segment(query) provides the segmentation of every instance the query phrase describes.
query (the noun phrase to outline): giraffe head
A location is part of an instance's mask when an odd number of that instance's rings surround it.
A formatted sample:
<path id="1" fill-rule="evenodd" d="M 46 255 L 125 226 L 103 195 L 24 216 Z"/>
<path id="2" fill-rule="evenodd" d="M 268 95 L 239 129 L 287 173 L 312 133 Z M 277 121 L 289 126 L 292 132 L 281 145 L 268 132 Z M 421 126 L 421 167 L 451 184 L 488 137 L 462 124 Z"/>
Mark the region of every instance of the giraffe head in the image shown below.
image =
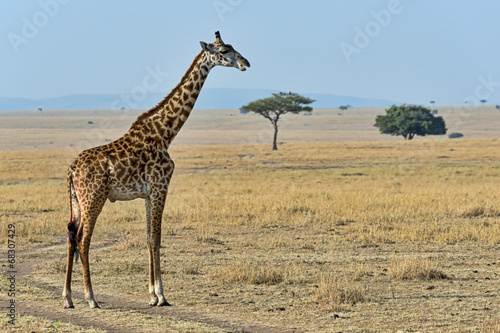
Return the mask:
<path id="1" fill-rule="evenodd" d="M 246 59 L 229 44 L 225 44 L 222 40 L 218 31 L 215 32 L 216 40 L 215 42 L 209 44 L 205 42 L 200 42 L 202 48 L 209 56 L 214 66 L 218 65 L 228 67 L 233 67 L 237 68 L 241 71 L 245 71 L 246 67 L 250 67 L 250 64 L 247 59 Z"/>

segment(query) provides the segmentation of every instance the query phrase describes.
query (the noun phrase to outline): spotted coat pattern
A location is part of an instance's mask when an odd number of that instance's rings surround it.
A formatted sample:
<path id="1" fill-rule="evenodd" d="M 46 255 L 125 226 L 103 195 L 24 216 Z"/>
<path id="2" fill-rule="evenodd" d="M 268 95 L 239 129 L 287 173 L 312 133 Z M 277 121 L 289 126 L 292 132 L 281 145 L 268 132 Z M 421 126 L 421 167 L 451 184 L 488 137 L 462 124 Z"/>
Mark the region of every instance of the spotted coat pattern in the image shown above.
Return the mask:
<path id="1" fill-rule="evenodd" d="M 178 85 L 155 107 L 139 116 L 128 131 L 119 140 L 83 151 L 70 166 L 67 173 L 67 184 L 70 196 L 71 217 L 68 226 L 68 251 L 66 277 L 63 295 L 65 308 L 72 308 L 71 287 L 72 265 L 79 254 L 81 259 L 85 297 L 91 308 L 99 308 L 93 294 L 89 268 L 89 248 L 93 230 L 97 219 L 106 201 L 129 200 L 140 198 L 145 200 L 147 228 L 147 241 L 149 256 L 149 283 L 150 305 L 168 305 L 163 293 L 160 265 L 161 221 L 169 185 L 174 169 L 174 163 L 167 152 L 169 146 L 187 119 L 210 71 L 215 66 L 235 67 L 243 71 L 250 66 L 249 62 L 229 45 L 224 43 L 216 31 L 216 42 L 209 44 L 201 42 L 202 50 L 196 57 Z"/>

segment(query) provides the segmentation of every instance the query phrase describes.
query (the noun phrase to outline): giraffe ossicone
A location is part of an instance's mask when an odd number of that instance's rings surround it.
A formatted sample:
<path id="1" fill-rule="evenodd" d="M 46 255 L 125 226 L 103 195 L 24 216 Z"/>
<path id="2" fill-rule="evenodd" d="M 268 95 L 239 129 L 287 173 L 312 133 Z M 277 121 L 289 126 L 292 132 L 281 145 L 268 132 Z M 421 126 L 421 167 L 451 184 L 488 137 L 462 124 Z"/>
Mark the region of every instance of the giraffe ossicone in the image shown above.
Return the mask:
<path id="1" fill-rule="evenodd" d="M 169 146 L 189 116 L 206 79 L 211 69 L 216 66 L 234 67 L 244 71 L 251 64 L 230 45 L 223 42 L 217 31 L 215 43 L 200 42 L 202 50 L 196 57 L 179 83 L 158 105 L 140 115 L 127 132 L 120 138 L 108 144 L 84 150 L 69 167 L 67 174 L 67 184 L 69 192 L 71 215 L 68 227 L 67 247 L 68 253 L 65 283 L 63 291 L 64 308 L 73 308 L 71 293 L 71 283 L 72 271 L 75 255 L 80 255 L 81 260 L 85 298 L 92 309 L 99 307 L 94 297 L 89 270 L 89 247 L 95 223 L 106 201 L 129 200 L 140 198 L 145 200 L 147 229 L 147 242 L 149 257 L 149 283 L 150 305 L 164 306 L 169 304 L 164 297 L 160 266 L 161 222 L 169 185 L 174 169 L 174 163 L 167 152 Z"/>

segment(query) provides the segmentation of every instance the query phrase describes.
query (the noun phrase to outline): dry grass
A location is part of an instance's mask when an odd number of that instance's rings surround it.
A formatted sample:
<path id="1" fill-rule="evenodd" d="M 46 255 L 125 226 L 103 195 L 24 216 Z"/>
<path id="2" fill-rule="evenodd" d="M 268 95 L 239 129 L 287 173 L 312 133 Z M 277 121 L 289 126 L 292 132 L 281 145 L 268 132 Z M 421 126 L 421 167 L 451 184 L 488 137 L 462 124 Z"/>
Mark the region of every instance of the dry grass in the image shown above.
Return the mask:
<path id="1" fill-rule="evenodd" d="M 177 306 L 229 317 L 263 322 L 292 330 L 322 332 L 337 330 L 349 331 L 410 329 L 432 331 L 439 325 L 445 331 L 475 330 L 492 331 L 498 326 L 500 303 L 494 289 L 499 281 L 498 247 L 500 243 L 500 180 L 499 139 L 436 141 L 284 144 L 277 153 L 263 145 L 171 148 L 177 169 L 172 181 L 164 215 L 162 265 L 167 298 Z M 64 242 L 69 212 L 64 176 L 66 167 L 77 152 L 50 151 L 46 152 L 0 152 L 0 234 L 7 235 L 7 224 L 15 224 L 19 250 L 28 253 L 19 257 L 20 262 L 46 257 L 45 252 L 29 257 L 29 249 Z M 144 201 L 107 203 L 96 226 L 91 248 L 91 271 L 96 295 L 120 293 L 136 302 L 147 304 L 147 258 Z M 56 289 L 61 289 L 65 268 L 64 247 L 54 247 L 54 260 L 38 264 L 32 278 Z M 74 288 L 81 291 L 81 267 L 75 265 Z M 97 248 L 105 244 L 114 244 L 103 252 Z M 138 315 L 133 324 L 141 328 Z M 51 304 L 59 304 L 60 300 L 50 299 Z M 38 301 L 45 302 L 51 297 L 45 296 Z M 486 325 L 481 318 L 492 318 Z M 0 236 L 0 243 L 5 244 L 6 238 Z"/>
<path id="2" fill-rule="evenodd" d="M 143 110 L 78 110 L 48 111 L 42 115 L 36 111 L 0 112 L 0 151 L 37 150 L 66 150 L 73 149 L 80 150 L 103 144 L 120 137 Z M 287 143 L 312 142 L 392 141 L 399 141 L 403 139 L 386 135 L 380 135 L 378 129 L 373 126 L 376 115 L 385 114 L 385 108 L 356 108 L 348 110 L 343 117 L 338 115 L 339 109 L 315 109 L 312 116 L 306 117 L 302 115 L 287 115 L 280 119 L 279 141 Z M 195 109 L 175 141 L 173 145 L 185 146 L 235 144 L 239 145 L 250 144 L 265 144 L 269 147 L 272 137 L 272 130 L 268 121 L 259 115 L 241 115 L 238 110 L 207 110 Z M 476 107 L 439 107 L 439 114 L 444 117 L 449 133 L 456 132 L 462 133 L 466 139 L 477 138 L 496 138 L 500 129 L 500 113 L 492 106 Z M 431 141 L 437 139 L 431 136 L 417 139 Z M 94 122 L 89 126 L 88 121 Z"/>
<path id="3" fill-rule="evenodd" d="M 481 328 L 481 332 L 486 333 L 496 333 L 500 332 L 500 319 L 496 318 L 490 318 L 486 320 L 485 320 L 482 325 Z"/>
<path id="4" fill-rule="evenodd" d="M 60 307 L 60 299 L 55 297 L 52 293 L 44 289 L 31 286 L 26 286 L 19 285 L 20 289 L 16 301 L 18 305 L 18 317 L 15 325 L 8 324 L 5 319 L 0 320 L 0 328 L 2 332 L 23 333 L 29 332 L 44 333 L 68 333 L 72 332 L 85 333 L 95 333 L 110 332 L 105 329 L 101 329 L 88 325 L 84 327 L 58 320 L 51 320 L 43 318 L 45 313 L 59 314 L 61 319 L 67 316 L 75 318 L 92 321 L 96 327 L 101 324 L 107 326 L 114 325 L 116 331 L 154 333 L 159 332 L 166 332 L 183 333 L 187 332 L 198 333 L 220 333 L 229 331 L 217 327 L 193 321 L 186 321 L 168 317 L 164 317 L 151 313 L 144 313 L 123 309 L 117 309 L 101 303 L 102 309 L 98 312 L 85 307 L 81 300 L 75 300 L 75 305 L 78 309 L 76 313 L 68 312 Z M 22 308 L 32 308 L 35 307 L 40 316 L 29 316 L 22 313 Z M 2 281 L 2 288 L 5 281 Z"/>
<path id="5" fill-rule="evenodd" d="M 104 333 L 107 331 L 94 328 L 86 328 L 62 322 L 63 321 L 53 321 L 38 317 L 20 314 L 17 320 L 15 327 L 3 321 L 0 321 L 0 328 L 2 332 L 9 333 L 19 332 L 20 333 L 32 332 L 41 333 L 75 333 L 73 332 L 82 333 Z"/>
<path id="6" fill-rule="evenodd" d="M 246 283 L 258 285 L 262 284 L 269 285 L 278 284 L 284 281 L 285 272 L 280 268 L 265 264 L 260 264 L 248 262 L 234 262 L 230 264 L 223 266 L 220 271 L 215 274 L 222 282 L 229 283 Z"/>
<path id="7" fill-rule="evenodd" d="M 193 228 L 198 231 L 197 238 L 200 242 L 224 242 L 216 233 L 220 227 L 249 226 L 305 226 L 310 224 L 318 230 L 340 226 L 349 232 L 332 235 L 335 242 L 355 242 L 369 244 L 401 242 L 425 242 L 451 244 L 467 241 L 476 241 L 493 245 L 500 243 L 500 226 L 495 222 L 499 216 L 497 205 L 500 195 L 497 182 L 500 171 L 500 163 L 491 159 L 500 144 L 494 140 L 429 143 L 424 142 L 398 143 L 384 143 L 288 145 L 272 156 L 264 146 L 195 148 L 172 151 L 178 167 L 170 188 L 165 218 L 169 222 L 164 229 L 166 235 L 174 235 L 184 228 Z M 31 243 L 55 241 L 68 217 L 66 191 L 64 177 L 68 152 L 50 152 L 45 159 L 42 152 L 30 153 L 1 153 L 2 182 L 0 228 L 5 228 L 7 220 L 17 222 L 19 236 Z M 141 201 L 129 203 L 106 204 L 96 231 L 105 234 L 132 233 L 143 229 L 144 207 Z M 270 246 L 281 246 L 290 240 L 281 239 L 276 235 Z M 241 152 L 253 151 L 255 156 L 252 160 L 240 159 Z M 32 175 L 29 156 L 39 165 Z M 445 153 L 451 156 L 447 159 L 438 159 Z M 36 229 L 31 221 L 36 221 Z M 307 247 L 315 244 L 302 244 Z"/>
<path id="8" fill-rule="evenodd" d="M 448 279 L 448 276 L 440 270 L 441 265 L 438 263 L 429 259 L 411 258 L 405 258 L 393 261 L 389 269 L 389 278 L 396 280 L 425 280 L 444 279 Z"/>
<path id="9" fill-rule="evenodd" d="M 348 305 L 353 306 L 359 303 L 367 300 L 366 292 L 364 291 L 359 283 L 354 282 L 352 278 L 345 276 L 339 278 L 339 277 L 331 273 L 320 275 L 318 285 L 314 285 L 315 290 L 313 300 L 318 303 L 324 306 L 330 307 L 331 311 L 345 311 L 344 305 Z"/>

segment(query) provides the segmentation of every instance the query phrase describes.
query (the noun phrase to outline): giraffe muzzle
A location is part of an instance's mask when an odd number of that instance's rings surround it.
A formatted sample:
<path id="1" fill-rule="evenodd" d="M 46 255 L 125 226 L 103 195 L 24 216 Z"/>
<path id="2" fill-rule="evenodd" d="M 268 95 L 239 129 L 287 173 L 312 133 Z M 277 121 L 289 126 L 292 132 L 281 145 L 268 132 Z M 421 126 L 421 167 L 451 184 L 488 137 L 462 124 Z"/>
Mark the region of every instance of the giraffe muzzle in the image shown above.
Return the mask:
<path id="1" fill-rule="evenodd" d="M 250 64 L 247 59 L 243 58 L 238 60 L 238 69 L 241 71 L 246 71 L 247 68 L 245 67 L 250 67 Z"/>

